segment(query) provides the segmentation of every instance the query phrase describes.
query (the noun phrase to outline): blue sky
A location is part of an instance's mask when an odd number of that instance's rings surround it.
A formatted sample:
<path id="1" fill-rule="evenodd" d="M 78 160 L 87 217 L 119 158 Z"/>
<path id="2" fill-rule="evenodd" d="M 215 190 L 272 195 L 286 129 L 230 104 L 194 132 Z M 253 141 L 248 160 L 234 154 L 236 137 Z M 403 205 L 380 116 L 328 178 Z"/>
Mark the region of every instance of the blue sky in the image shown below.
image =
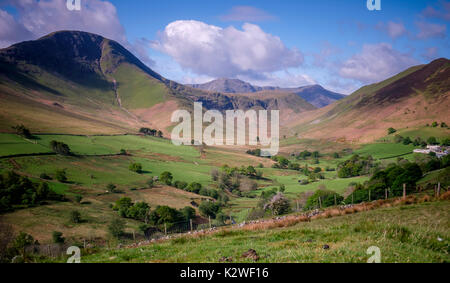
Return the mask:
<path id="1" fill-rule="evenodd" d="M 329 89 L 347 94 L 366 84 L 380 81 L 412 65 L 425 63 L 440 57 L 450 57 L 448 24 L 450 19 L 450 1 L 429 1 L 381 0 L 381 11 L 369 11 L 365 0 L 313 0 L 241 1 L 167 0 L 163 1 L 143 0 L 126 1 L 120 0 L 81 0 L 82 11 L 67 11 L 64 0 L 16 1 L 0 1 L 0 44 L 4 47 L 15 42 L 40 36 L 57 29 L 79 29 L 102 34 L 123 43 L 156 71 L 168 78 L 184 83 L 200 83 L 222 76 L 239 78 L 260 85 L 276 85 L 290 87 L 318 83 Z"/>

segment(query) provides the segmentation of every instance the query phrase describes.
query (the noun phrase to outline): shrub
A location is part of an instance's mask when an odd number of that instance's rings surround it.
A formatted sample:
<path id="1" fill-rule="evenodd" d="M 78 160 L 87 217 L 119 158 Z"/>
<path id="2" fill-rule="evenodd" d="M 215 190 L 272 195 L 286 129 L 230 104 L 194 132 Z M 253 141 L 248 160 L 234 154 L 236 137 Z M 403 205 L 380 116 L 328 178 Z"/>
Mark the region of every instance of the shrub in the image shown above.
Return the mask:
<path id="1" fill-rule="evenodd" d="M 131 165 L 130 163 L 129 170 L 135 172 L 139 174 L 142 173 L 142 164 L 138 163 L 132 163 Z"/>
<path id="2" fill-rule="evenodd" d="M 58 180 L 58 181 L 63 183 L 67 182 L 68 179 L 66 175 L 66 170 L 64 169 L 59 169 L 61 170 L 57 170 L 55 176 L 56 180 Z"/>
<path id="3" fill-rule="evenodd" d="M 62 142 L 59 142 L 54 140 L 50 142 L 50 146 L 53 151 L 58 154 L 67 156 L 72 154 L 68 145 Z"/>
<path id="4" fill-rule="evenodd" d="M 52 234 L 53 243 L 58 244 L 63 244 L 65 242 L 65 238 L 63 236 L 62 238 L 63 234 L 62 232 L 54 231 Z"/>
<path id="5" fill-rule="evenodd" d="M 81 215 L 79 211 L 78 211 L 75 210 L 70 212 L 70 221 L 73 223 L 80 223 L 81 221 Z"/>
<path id="6" fill-rule="evenodd" d="M 162 173 L 161 172 L 160 178 L 159 178 L 161 182 L 169 186 L 172 184 L 173 177 L 171 172 L 166 171 Z"/>
<path id="7" fill-rule="evenodd" d="M 119 219 L 116 218 L 115 220 L 114 218 L 108 226 L 108 230 L 111 235 L 116 238 L 120 238 L 124 233 L 125 226 L 125 222 L 123 220 Z"/>
<path id="8" fill-rule="evenodd" d="M 396 132 L 397 132 L 397 130 L 391 127 L 391 128 L 388 129 L 388 135 L 390 135 Z"/>
<path id="9" fill-rule="evenodd" d="M 41 173 L 40 176 L 41 179 L 47 180 L 51 180 L 52 178 L 48 175 L 45 173 Z"/>

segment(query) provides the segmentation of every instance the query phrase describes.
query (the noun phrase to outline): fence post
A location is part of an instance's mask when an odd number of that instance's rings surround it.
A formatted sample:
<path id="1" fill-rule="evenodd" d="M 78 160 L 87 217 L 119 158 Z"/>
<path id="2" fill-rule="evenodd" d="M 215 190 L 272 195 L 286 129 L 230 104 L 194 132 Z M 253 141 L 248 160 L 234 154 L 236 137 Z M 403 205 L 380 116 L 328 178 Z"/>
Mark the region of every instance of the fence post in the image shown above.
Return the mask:
<path id="1" fill-rule="evenodd" d="M 337 198 L 335 193 L 334 195 L 334 201 L 336 207 L 337 205 Z"/>
<path id="2" fill-rule="evenodd" d="M 322 208 L 321 197 L 319 197 L 319 208 Z"/>
<path id="3" fill-rule="evenodd" d="M 193 230 L 193 223 L 191 218 L 190 220 L 190 227 L 191 233 Z"/>
<path id="4" fill-rule="evenodd" d="M 352 193 L 352 206 L 354 203 L 354 193 Z"/>
<path id="5" fill-rule="evenodd" d="M 136 242 L 135 232 L 133 229 L 133 241 Z"/>
<path id="6" fill-rule="evenodd" d="M 371 202 L 371 191 L 369 188 L 369 195 L 368 193 L 369 202 Z"/>
<path id="7" fill-rule="evenodd" d="M 406 183 L 404 183 L 403 186 L 403 199 L 406 199 Z"/>
<path id="8" fill-rule="evenodd" d="M 165 235 L 167 235 L 167 227 L 166 223 L 164 223 Z"/>
<path id="9" fill-rule="evenodd" d="M 297 199 L 296 203 L 297 209 L 297 213 L 299 210 L 299 202 Z"/>
<path id="10" fill-rule="evenodd" d="M 439 199 L 440 195 L 440 191 L 441 185 L 439 181 L 437 191 L 437 196 Z"/>
<path id="11" fill-rule="evenodd" d="M 385 192 L 385 200 L 389 199 L 388 198 L 388 190 L 386 187 Z"/>
<path id="12" fill-rule="evenodd" d="M 211 229 L 212 228 L 211 221 L 211 216 L 209 216 L 209 228 Z"/>

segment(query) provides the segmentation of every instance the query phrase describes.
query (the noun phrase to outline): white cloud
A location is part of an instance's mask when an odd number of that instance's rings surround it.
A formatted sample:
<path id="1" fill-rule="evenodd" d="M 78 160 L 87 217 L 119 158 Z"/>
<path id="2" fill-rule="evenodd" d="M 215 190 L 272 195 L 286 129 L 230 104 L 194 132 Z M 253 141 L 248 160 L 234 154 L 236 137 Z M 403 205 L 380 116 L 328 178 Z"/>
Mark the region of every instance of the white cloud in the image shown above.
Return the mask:
<path id="1" fill-rule="evenodd" d="M 126 36 L 124 27 L 120 23 L 115 6 L 108 1 L 94 0 L 85 0 L 81 1 L 81 11 L 69 11 L 66 6 L 66 1 L 58 0 L 18 0 L 9 2 L 17 11 L 17 17 L 15 18 L 4 10 L 0 10 L 0 47 L 6 47 L 14 43 L 25 40 L 33 40 L 53 32 L 63 30 L 76 30 L 89 32 L 101 35 L 119 42 L 132 51 L 137 53 L 147 63 L 151 62 L 142 49 L 141 41 L 134 44 L 129 43 Z"/>
<path id="2" fill-rule="evenodd" d="M 169 55 L 184 68 L 192 71 L 197 74 L 215 77 L 235 77 L 239 75 L 244 75 L 255 78 L 263 77 L 264 73 L 273 72 L 299 66 L 303 63 L 303 56 L 301 52 L 295 49 L 290 49 L 285 46 L 280 38 L 264 32 L 259 26 L 247 23 L 243 25 L 241 31 L 233 27 L 222 28 L 197 21 L 176 21 L 169 24 L 160 35 L 160 39 L 153 44 L 154 48 Z"/>
<path id="3" fill-rule="evenodd" d="M 272 20 L 276 19 L 276 17 L 270 14 L 263 10 L 250 6 L 234 6 L 229 13 L 220 17 L 224 21 L 231 21 L 252 22 L 256 22 Z"/>
<path id="4" fill-rule="evenodd" d="M 421 39 L 438 38 L 442 38 L 446 37 L 446 34 L 447 28 L 445 24 L 443 25 L 424 22 L 417 22 L 416 24 L 419 30 L 419 32 L 417 36 L 417 38 Z"/>
<path id="5" fill-rule="evenodd" d="M 379 29 L 387 33 L 387 35 L 393 39 L 399 38 L 407 33 L 407 31 L 403 23 L 400 22 L 396 23 L 398 22 L 389 21 L 387 24 L 383 23 L 378 24 L 377 27 Z"/>
<path id="6" fill-rule="evenodd" d="M 343 63 L 340 68 L 339 74 L 343 77 L 357 80 L 364 83 L 372 83 L 386 79 L 418 63 L 417 61 L 408 55 L 393 49 L 391 45 L 386 43 L 379 43 L 381 44 L 369 45 L 364 45 L 361 53 L 355 55 Z"/>

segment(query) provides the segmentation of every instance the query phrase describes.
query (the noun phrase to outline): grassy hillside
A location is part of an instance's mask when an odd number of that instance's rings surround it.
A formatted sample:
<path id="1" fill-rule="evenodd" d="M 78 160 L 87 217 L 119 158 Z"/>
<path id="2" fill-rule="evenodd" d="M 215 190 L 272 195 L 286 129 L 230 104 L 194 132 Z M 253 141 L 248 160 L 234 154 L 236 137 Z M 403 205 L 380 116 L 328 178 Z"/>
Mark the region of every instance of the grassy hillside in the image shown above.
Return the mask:
<path id="1" fill-rule="evenodd" d="M 302 135 L 306 138 L 319 139 L 328 139 L 360 143 L 371 142 L 385 136 L 388 128 L 404 129 L 421 127 L 434 121 L 447 122 L 449 116 L 450 102 L 449 96 L 450 84 L 449 76 L 450 66 L 448 59 L 438 59 L 427 65 L 413 67 L 393 77 L 379 83 L 363 87 L 347 97 L 327 107 L 314 111 L 291 125 L 290 131 Z"/>
<path id="2" fill-rule="evenodd" d="M 449 235 L 450 204 L 447 200 L 442 202 L 425 203 L 408 206 L 385 208 L 351 215 L 315 220 L 308 223 L 301 223 L 288 228 L 277 228 L 257 230 L 226 229 L 211 235 L 197 236 L 187 236 L 139 248 L 120 249 L 105 251 L 82 257 L 82 262 L 218 262 L 223 257 L 229 257 L 234 262 L 253 262 L 253 260 L 242 258 L 242 254 L 250 249 L 255 249 L 260 257 L 259 262 L 287 263 L 292 262 L 366 262 L 370 256 L 366 252 L 369 247 L 378 246 L 381 251 L 381 261 L 385 263 L 404 262 L 446 262 L 450 260 L 449 253 Z M 328 245 L 330 249 L 323 249 L 323 245 Z"/>

